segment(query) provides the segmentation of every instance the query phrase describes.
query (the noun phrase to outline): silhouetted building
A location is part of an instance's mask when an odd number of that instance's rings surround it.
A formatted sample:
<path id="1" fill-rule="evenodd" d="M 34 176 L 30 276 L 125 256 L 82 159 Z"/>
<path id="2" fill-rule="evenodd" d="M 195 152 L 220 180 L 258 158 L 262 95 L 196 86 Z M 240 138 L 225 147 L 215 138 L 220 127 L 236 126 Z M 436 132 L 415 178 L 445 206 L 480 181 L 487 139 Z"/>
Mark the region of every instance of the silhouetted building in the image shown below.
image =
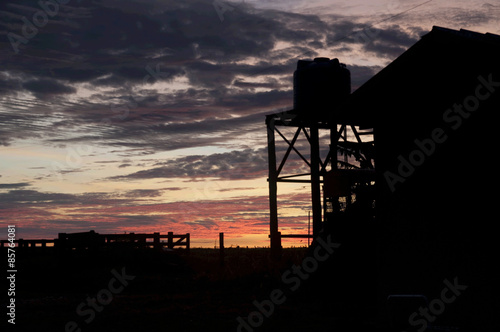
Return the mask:
<path id="1" fill-rule="evenodd" d="M 480 331 L 482 326 L 499 326 L 494 313 L 499 310 L 498 272 L 495 266 L 498 261 L 498 238 L 495 224 L 497 219 L 498 173 L 493 166 L 498 143 L 498 113 L 500 109 L 500 35 L 482 34 L 464 30 L 458 31 L 435 27 L 413 46 L 353 93 L 343 112 L 373 127 L 376 152 L 376 220 L 379 249 L 379 286 L 381 302 L 390 294 L 425 294 L 430 300 L 441 297 L 445 279 L 452 281 L 457 278 L 459 284 L 468 286 L 454 302 L 446 305 L 445 312 L 436 319 L 437 323 L 475 326 L 475 331 Z"/>
<path id="2" fill-rule="evenodd" d="M 499 274 L 496 267 L 498 260 L 498 238 L 495 224 L 497 219 L 498 173 L 494 166 L 497 147 L 497 120 L 500 109 L 500 35 L 434 27 L 423 38 L 350 95 L 342 105 L 337 105 L 334 118 L 296 119 L 294 110 L 267 116 L 268 134 L 278 125 L 308 128 L 332 129 L 332 155 L 336 155 L 342 146 L 337 125 L 355 126 L 359 129 L 373 128 L 376 183 L 375 190 L 375 219 L 369 211 L 373 202 L 370 181 L 372 151 L 360 142 L 352 151 L 366 157 L 359 165 L 358 173 L 367 178 L 353 186 L 351 171 L 351 192 L 355 189 L 365 193 L 356 196 L 356 204 L 365 208 L 342 211 L 328 222 L 328 212 L 315 226 L 329 231 L 342 241 L 345 257 L 339 257 L 337 273 L 346 284 L 339 286 L 353 291 L 352 296 L 361 296 L 359 301 L 371 302 L 371 294 L 361 295 L 367 289 L 362 280 L 376 279 L 377 305 L 382 320 L 387 319 L 388 296 L 392 294 L 391 305 L 398 308 L 400 300 L 411 309 L 413 299 L 429 301 L 428 315 L 416 308 L 407 330 L 418 330 L 426 325 L 453 326 L 473 331 L 499 331 L 500 324 L 496 318 L 500 308 Z M 277 219 L 273 221 L 273 185 L 292 176 L 281 176 L 274 156 L 274 136 L 270 136 L 271 239 L 277 232 Z M 329 172 L 324 165 L 338 160 L 330 155 L 330 160 L 320 161 L 311 166 L 310 182 L 324 183 L 332 173 L 339 175 L 335 165 Z M 311 133 L 311 159 L 316 142 Z M 337 206 L 337 201 L 330 202 L 324 197 L 323 204 Z M 393 317 L 393 321 L 404 322 L 405 318 Z"/>

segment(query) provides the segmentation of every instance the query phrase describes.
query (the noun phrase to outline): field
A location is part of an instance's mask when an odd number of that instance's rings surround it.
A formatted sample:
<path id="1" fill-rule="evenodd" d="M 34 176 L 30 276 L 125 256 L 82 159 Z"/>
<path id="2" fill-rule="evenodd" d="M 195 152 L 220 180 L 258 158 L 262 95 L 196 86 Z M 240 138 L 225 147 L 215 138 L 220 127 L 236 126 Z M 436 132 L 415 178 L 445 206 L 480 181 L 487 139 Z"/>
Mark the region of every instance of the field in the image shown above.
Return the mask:
<path id="1" fill-rule="evenodd" d="M 308 252 L 305 248 L 285 248 L 280 260 L 272 260 L 267 249 L 225 248 L 224 265 L 220 259 L 219 251 L 214 249 L 192 249 L 188 252 L 181 249 L 169 252 L 126 250 L 111 252 L 61 254 L 18 252 L 17 259 L 18 270 L 16 284 L 16 324 L 13 331 L 236 331 L 342 331 L 357 330 L 362 325 L 370 324 L 370 315 L 353 309 L 348 302 L 336 300 L 324 285 L 329 280 L 322 265 L 330 262 L 319 262 L 317 266 L 309 264 L 309 272 L 293 270 L 292 266 L 301 267 Z"/>

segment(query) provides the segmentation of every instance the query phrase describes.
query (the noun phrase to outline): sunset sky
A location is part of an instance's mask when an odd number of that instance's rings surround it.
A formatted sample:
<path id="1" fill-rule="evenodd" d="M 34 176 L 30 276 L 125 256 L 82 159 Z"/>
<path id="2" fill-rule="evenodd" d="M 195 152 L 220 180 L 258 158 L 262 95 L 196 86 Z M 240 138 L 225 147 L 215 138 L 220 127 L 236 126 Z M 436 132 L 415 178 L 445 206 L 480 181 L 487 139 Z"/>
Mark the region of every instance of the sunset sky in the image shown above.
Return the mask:
<path id="1" fill-rule="evenodd" d="M 147 232 L 191 233 L 192 246 L 214 247 L 220 231 L 226 233 L 226 245 L 268 246 L 269 227 L 265 114 L 292 109 L 292 78 L 297 60 L 321 56 L 340 59 L 351 70 L 353 91 L 416 42 L 435 25 L 455 29 L 500 33 L 500 3 L 494 0 L 428 1 L 356 1 L 290 0 L 286 1 L 248 0 L 228 2 L 209 0 L 61 0 L 41 6 L 37 1 L 1 1 L 0 8 L 0 220 L 3 229 L 0 238 L 7 237 L 6 224 L 17 225 L 17 238 L 55 238 L 59 232 L 80 232 L 92 229 L 100 233 Z M 308 187 L 296 184 L 279 184 L 280 230 L 289 233 L 307 233 L 307 215 L 310 208 Z M 285 245 L 303 245 L 298 239 Z"/>

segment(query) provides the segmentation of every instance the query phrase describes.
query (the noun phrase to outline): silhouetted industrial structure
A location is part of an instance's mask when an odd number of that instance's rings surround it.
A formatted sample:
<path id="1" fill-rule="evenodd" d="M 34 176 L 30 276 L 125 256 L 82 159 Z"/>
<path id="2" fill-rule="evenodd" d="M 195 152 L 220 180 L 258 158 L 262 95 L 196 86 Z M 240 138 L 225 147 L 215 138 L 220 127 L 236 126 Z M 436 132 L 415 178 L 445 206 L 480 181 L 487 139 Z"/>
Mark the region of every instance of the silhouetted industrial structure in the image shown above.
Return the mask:
<path id="1" fill-rule="evenodd" d="M 333 297 L 344 287 L 364 305 L 375 304 L 382 320 L 387 318 L 386 311 L 388 302 L 401 310 L 401 303 L 415 299 L 415 307 L 395 328 L 415 331 L 434 326 L 448 326 L 473 331 L 491 331 L 500 330 L 496 314 L 499 310 L 498 272 L 495 266 L 498 261 L 497 232 L 494 226 L 497 217 L 498 173 L 494 167 L 500 105 L 500 35 L 434 27 L 423 38 L 350 95 L 348 87 L 348 70 L 335 59 L 318 58 L 313 61 L 299 61 L 296 73 L 294 110 L 267 116 L 269 160 L 270 236 L 273 253 L 278 254 L 281 247 L 281 236 L 278 225 L 277 183 L 288 181 L 310 183 L 313 215 L 313 238 L 330 235 L 342 244 L 343 252 L 332 261 L 338 278 Z M 298 153 L 306 166 L 295 173 L 283 175 L 284 166 L 292 150 Z M 281 162 L 276 159 L 276 132 L 288 147 Z M 309 148 L 308 157 L 295 148 L 300 132 L 306 137 Z M 291 140 L 281 133 L 280 127 L 297 128 Z M 429 299 L 428 316 L 420 313 L 418 303 L 424 303 Z M 324 146 L 320 131 L 329 131 L 330 146 Z M 361 134 L 373 133 L 373 140 L 363 140 Z M 324 150 L 328 155 L 323 159 L 319 157 Z M 346 129 L 351 129 L 352 135 L 346 134 Z"/>
<path id="2" fill-rule="evenodd" d="M 346 117 L 340 113 L 340 106 L 349 98 L 351 89 L 350 73 L 344 64 L 339 63 L 338 59 L 317 58 L 312 61 L 299 60 L 294 76 L 294 110 L 268 115 L 266 121 L 268 138 L 270 210 L 270 234 L 272 250 L 276 253 L 281 249 L 281 237 L 307 237 L 307 234 L 280 234 L 278 227 L 278 211 L 277 182 L 311 183 L 313 230 L 312 238 L 316 238 L 323 229 L 336 226 L 334 220 L 340 217 L 338 212 L 353 208 L 352 198 L 365 195 L 375 179 L 373 164 L 373 141 L 362 140 L 362 135 L 372 135 L 372 129 L 368 127 L 359 128 L 357 119 Z M 287 174 L 283 175 L 286 163 L 292 150 L 301 158 L 307 171 L 288 170 Z M 288 147 L 279 165 L 276 155 L 276 132 Z M 297 147 L 301 133 L 310 148 L 304 154 Z M 287 139 L 279 129 L 281 127 L 293 128 L 295 132 L 292 139 Z M 339 205 L 339 197 L 345 197 L 344 205 Z M 322 183 L 324 188 L 322 198 L 321 189 Z M 321 153 L 327 154 L 322 158 Z"/>

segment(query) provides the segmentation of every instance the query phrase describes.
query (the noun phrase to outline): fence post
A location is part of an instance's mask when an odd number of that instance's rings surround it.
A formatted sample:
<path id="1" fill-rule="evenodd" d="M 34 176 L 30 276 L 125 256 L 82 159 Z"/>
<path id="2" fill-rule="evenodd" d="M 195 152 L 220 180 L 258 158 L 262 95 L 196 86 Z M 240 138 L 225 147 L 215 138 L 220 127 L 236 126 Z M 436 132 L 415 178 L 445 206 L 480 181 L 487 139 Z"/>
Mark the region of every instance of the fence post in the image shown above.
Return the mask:
<path id="1" fill-rule="evenodd" d="M 220 265 L 223 266 L 224 264 L 224 234 L 222 231 L 220 234 L 219 232 L 219 236 L 220 258 Z"/>
<path id="2" fill-rule="evenodd" d="M 275 233 L 271 234 L 271 240 L 273 244 L 274 242 L 274 246 L 271 247 L 271 255 L 273 259 L 280 259 L 282 255 L 281 235 L 281 232 L 273 232 Z"/>
<path id="3" fill-rule="evenodd" d="M 152 235 L 154 235 L 154 247 L 156 250 L 160 250 L 161 249 L 160 238 L 160 233 L 158 232 L 156 232 Z"/>
<path id="4" fill-rule="evenodd" d="M 188 252 L 190 249 L 190 233 L 187 233 L 186 236 L 186 248 Z"/>
<path id="5" fill-rule="evenodd" d="M 168 249 L 173 249 L 173 232 L 168 232 Z"/>

